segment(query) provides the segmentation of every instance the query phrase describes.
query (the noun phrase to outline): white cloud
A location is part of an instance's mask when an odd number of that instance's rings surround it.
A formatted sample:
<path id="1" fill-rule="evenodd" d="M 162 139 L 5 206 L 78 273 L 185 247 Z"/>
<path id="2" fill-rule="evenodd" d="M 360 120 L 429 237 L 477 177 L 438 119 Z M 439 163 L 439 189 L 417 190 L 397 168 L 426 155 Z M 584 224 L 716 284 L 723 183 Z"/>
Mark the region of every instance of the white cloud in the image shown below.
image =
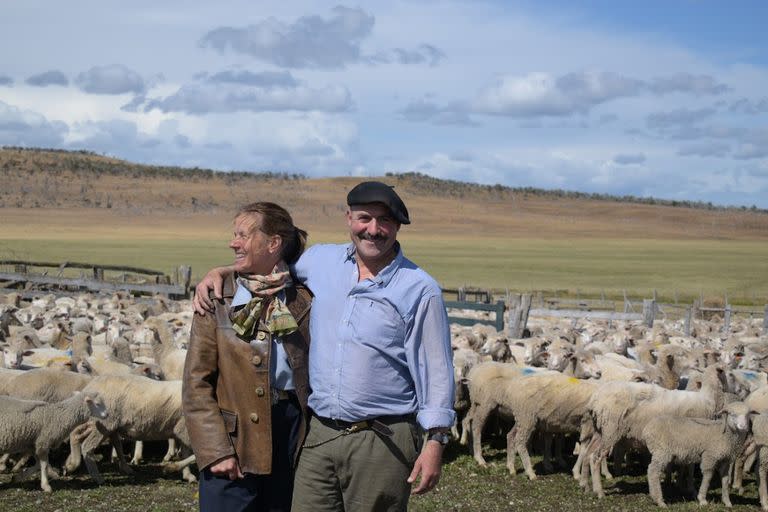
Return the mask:
<path id="1" fill-rule="evenodd" d="M 268 111 L 309 111 L 342 112 L 352 109 L 352 100 L 349 92 L 344 86 L 328 86 L 317 89 L 299 83 L 290 74 L 276 73 L 266 74 L 224 72 L 215 74 L 193 83 L 185 84 L 172 94 L 163 98 L 147 99 L 144 111 L 158 109 L 163 112 L 182 112 L 199 115 L 215 112 L 221 113 L 245 111 L 259 112 Z"/>
<path id="2" fill-rule="evenodd" d="M 67 125 L 59 121 L 50 121 L 40 114 L 30 110 L 23 110 L 0 101 L 0 139 L 3 145 L 57 147 L 62 143 L 68 130 Z"/>

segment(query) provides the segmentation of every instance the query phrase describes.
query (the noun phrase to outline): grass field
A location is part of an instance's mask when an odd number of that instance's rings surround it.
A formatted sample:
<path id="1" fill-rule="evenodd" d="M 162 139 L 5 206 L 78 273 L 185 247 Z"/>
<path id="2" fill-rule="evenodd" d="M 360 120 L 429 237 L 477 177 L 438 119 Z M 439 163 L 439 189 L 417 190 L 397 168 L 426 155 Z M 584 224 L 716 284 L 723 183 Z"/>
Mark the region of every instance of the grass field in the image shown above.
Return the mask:
<path id="1" fill-rule="evenodd" d="M 597 295 L 647 297 L 656 289 L 662 300 L 675 297 L 687 301 L 700 295 L 722 297 L 727 294 L 732 303 L 765 304 L 768 300 L 768 213 L 746 208 L 723 209 L 594 199 L 465 184 L 415 176 L 389 176 L 380 178 L 394 185 L 408 206 L 413 222 L 399 233 L 406 255 L 433 275 L 445 288 L 464 285 L 501 290 L 557 292 L 564 295 Z M 287 179 L 174 169 L 165 171 L 97 156 L 75 153 L 0 149 L 0 258 L 54 262 L 71 261 L 144 267 L 169 272 L 181 264 L 191 265 L 194 279 L 201 277 L 208 268 L 229 262 L 232 255 L 227 246 L 233 212 L 245 202 L 264 200 L 277 202 L 289 209 L 298 225 L 310 232 L 310 243 L 345 241 L 344 201 L 347 191 L 362 178 Z"/>
<path id="2" fill-rule="evenodd" d="M 531 482 L 521 473 L 513 477 L 508 474 L 505 465 L 505 453 L 501 448 L 502 441 L 499 437 L 483 449 L 490 466 L 481 469 L 463 447 L 451 443 L 446 450 L 443 475 L 437 489 L 426 495 L 412 498 L 408 509 L 414 512 L 493 512 L 520 511 L 533 512 L 608 511 L 649 512 L 659 510 L 648 496 L 644 468 L 638 464 L 626 474 L 606 483 L 606 498 L 600 500 L 580 489 L 569 473 L 563 471 L 553 474 L 543 474 L 540 465 L 534 466 L 541 477 Z M 119 475 L 114 464 L 100 464 L 107 485 L 98 487 L 83 473 L 51 482 L 55 492 L 48 495 L 39 490 L 39 481 L 29 481 L 22 484 L 11 483 L 9 475 L 0 475 L 0 506 L 4 512 L 102 511 L 112 512 L 135 511 L 176 512 L 196 510 L 196 486 L 182 481 L 177 475 L 164 475 L 158 462 L 163 453 L 159 452 L 149 464 L 135 467 L 135 476 Z M 671 512 L 703 510 L 694 499 L 669 486 L 663 486 L 665 498 Z M 750 477 L 745 483 L 745 493 L 742 497 L 732 493 L 733 510 L 756 510 L 758 504 L 756 484 Z M 708 497 L 710 504 L 705 510 L 714 511 L 728 510 L 720 504 L 719 483 L 712 483 Z M 540 460 L 534 456 L 534 464 Z"/>
<path id="3" fill-rule="evenodd" d="M 768 244 L 760 241 L 674 240 L 623 240 L 601 239 L 545 240 L 526 238 L 470 238 L 422 237 L 403 234 L 402 241 L 405 254 L 432 274 L 445 288 L 467 285 L 496 289 L 556 291 L 565 295 L 575 294 L 621 296 L 623 289 L 636 296 L 650 296 L 655 288 L 661 297 L 672 297 L 676 290 L 680 300 L 695 297 L 727 294 L 731 299 L 761 304 L 768 300 Z M 224 234 L 221 239 L 115 239 L 105 238 L 44 240 L 0 239 L 0 259 L 21 259 L 37 261 L 70 261 L 137 266 L 170 272 L 178 264 L 192 265 L 194 278 L 200 278 L 209 267 L 230 263 L 231 254 Z M 340 242 L 344 238 L 325 235 L 316 240 Z"/>

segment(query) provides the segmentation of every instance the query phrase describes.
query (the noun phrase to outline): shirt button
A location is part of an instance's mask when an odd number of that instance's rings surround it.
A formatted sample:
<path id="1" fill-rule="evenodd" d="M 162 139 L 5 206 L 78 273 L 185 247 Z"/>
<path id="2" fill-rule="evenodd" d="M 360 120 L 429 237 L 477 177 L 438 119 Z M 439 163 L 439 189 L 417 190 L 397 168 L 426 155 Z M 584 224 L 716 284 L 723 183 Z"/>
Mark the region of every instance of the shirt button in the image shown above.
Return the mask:
<path id="1" fill-rule="evenodd" d="M 251 422 L 254 423 L 258 423 L 259 419 L 259 417 L 257 413 L 251 413 L 249 417 Z"/>
<path id="2" fill-rule="evenodd" d="M 252 360 L 252 364 L 253 364 L 256 366 L 260 366 L 262 363 L 262 359 L 260 356 L 256 355 L 257 356 L 253 356 Z"/>
<path id="3" fill-rule="evenodd" d="M 259 397 L 263 397 L 265 395 L 265 391 L 263 387 L 257 387 L 255 390 L 255 394 Z"/>
<path id="4" fill-rule="evenodd" d="M 266 332 L 262 331 L 258 331 L 257 338 L 258 340 L 263 341 L 266 337 Z"/>

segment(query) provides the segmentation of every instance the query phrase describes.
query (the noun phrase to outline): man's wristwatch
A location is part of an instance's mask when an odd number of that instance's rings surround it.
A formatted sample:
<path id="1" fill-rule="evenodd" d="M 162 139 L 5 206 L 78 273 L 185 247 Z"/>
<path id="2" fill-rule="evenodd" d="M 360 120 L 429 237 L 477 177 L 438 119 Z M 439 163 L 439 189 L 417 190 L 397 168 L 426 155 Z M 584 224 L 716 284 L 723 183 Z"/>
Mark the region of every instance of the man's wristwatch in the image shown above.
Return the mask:
<path id="1" fill-rule="evenodd" d="M 449 436 L 448 432 L 444 429 L 437 428 L 428 430 L 428 435 L 427 439 L 433 441 L 437 441 L 440 445 L 445 446 L 449 443 Z"/>

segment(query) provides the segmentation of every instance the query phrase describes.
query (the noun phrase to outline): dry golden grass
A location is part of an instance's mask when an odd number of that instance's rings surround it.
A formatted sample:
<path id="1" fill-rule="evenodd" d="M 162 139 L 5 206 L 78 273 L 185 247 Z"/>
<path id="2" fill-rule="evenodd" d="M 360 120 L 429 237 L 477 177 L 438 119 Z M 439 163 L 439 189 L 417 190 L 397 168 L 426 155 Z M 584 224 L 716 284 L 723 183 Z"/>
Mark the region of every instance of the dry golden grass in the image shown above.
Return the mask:
<path id="1" fill-rule="evenodd" d="M 590 291 L 631 289 L 646 290 L 666 285 L 681 290 L 768 297 L 768 213 L 737 209 L 706 209 L 560 197 L 449 183 L 435 184 L 410 175 L 378 178 L 395 185 L 409 208 L 413 223 L 400 231 L 407 255 L 430 271 L 445 285 L 471 284 L 499 288 L 536 288 Z M 83 259 L 96 263 L 113 262 L 166 269 L 175 264 L 192 264 L 195 277 L 212 265 L 230 260 L 226 246 L 234 210 L 248 201 L 267 200 L 282 204 L 292 213 L 297 224 L 310 232 L 311 243 L 345 241 L 344 213 L 346 192 L 362 178 L 289 179 L 284 177 L 151 168 L 93 155 L 36 151 L 0 150 L 0 260 L 14 256 L 35 260 Z"/>

